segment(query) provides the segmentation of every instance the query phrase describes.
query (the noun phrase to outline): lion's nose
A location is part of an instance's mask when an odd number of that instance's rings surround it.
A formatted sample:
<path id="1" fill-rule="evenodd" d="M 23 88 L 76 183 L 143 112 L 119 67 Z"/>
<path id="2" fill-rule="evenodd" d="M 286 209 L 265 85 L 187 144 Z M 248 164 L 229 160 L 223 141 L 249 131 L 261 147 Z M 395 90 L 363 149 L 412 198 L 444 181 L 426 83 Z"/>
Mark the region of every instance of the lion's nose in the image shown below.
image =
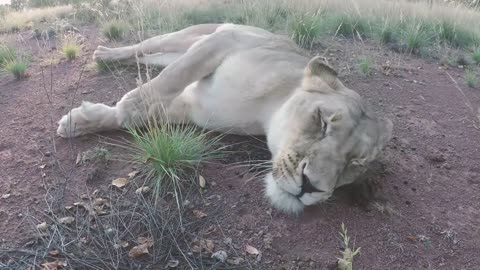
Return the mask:
<path id="1" fill-rule="evenodd" d="M 302 197 L 305 193 L 321 192 L 325 192 L 322 190 L 318 189 L 314 186 L 312 184 L 309 178 L 305 173 L 305 168 L 307 164 L 308 163 L 304 163 L 303 165 L 302 163 L 302 182 L 301 189 L 300 193 L 295 196 L 298 198 Z"/>

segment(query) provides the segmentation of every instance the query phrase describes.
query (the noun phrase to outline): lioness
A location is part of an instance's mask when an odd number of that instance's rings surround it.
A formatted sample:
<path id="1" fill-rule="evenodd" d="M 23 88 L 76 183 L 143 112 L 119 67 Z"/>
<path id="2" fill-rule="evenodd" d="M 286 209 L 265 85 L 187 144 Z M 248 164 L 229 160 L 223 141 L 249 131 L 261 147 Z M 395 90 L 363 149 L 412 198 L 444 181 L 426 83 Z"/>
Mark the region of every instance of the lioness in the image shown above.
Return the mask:
<path id="1" fill-rule="evenodd" d="M 120 60 L 161 66 L 165 67 L 159 75 L 147 83 L 127 93 L 114 107 L 85 102 L 60 119 L 57 134 L 63 137 L 72 137 L 103 130 L 123 128 L 133 124 L 138 125 L 153 117 L 167 118 L 175 122 L 192 122 L 202 127 L 237 134 L 265 134 L 272 154 L 272 171 L 265 177 L 266 195 L 274 207 L 289 213 L 300 213 L 306 205 L 312 205 L 327 200 L 336 188 L 354 182 L 366 169 L 366 165 L 374 159 L 390 138 L 393 126 L 390 120 L 378 117 L 363 102 L 358 94 L 344 86 L 337 77 L 337 73 L 319 57 L 311 58 L 290 40 L 262 29 L 249 26 L 229 24 L 206 24 L 192 26 L 177 32 L 161 35 L 132 46 L 117 48 L 98 47 L 94 54 L 94 59 L 107 61 Z"/>

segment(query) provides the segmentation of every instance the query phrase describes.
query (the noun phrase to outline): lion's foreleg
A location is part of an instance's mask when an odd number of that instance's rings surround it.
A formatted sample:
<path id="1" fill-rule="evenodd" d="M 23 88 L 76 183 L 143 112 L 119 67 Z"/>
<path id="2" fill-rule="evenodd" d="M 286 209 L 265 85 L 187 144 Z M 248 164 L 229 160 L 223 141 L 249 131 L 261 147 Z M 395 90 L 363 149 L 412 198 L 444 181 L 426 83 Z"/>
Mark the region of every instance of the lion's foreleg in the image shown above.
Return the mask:
<path id="1" fill-rule="evenodd" d="M 187 86 L 213 73 L 229 53 L 242 48 L 231 33 L 220 33 L 212 35 L 196 44 L 174 62 L 166 67 L 157 77 L 145 84 L 127 93 L 113 108 L 102 104 L 90 104 L 82 109 L 82 107 L 74 109 L 60 120 L 58 134 L 64 137 L 72 137 L 107 129 L 145 124 L 150 118 L 164 115 L 173 101 L 178 97 Z"/>

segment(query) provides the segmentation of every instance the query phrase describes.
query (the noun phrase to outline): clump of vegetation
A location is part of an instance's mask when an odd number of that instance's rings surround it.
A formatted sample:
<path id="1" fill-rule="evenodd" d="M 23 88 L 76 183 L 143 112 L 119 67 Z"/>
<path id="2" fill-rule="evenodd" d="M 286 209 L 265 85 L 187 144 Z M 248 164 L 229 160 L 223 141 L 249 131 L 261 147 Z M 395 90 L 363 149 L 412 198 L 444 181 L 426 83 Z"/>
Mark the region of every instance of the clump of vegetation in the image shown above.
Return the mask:
<path id="1" fill-rule="evenodd" d="M 480 64 L 480 47 L 477 47 L 474 51 L 472 57 L 474 61 L 476 64 Z"/>
<path id="2" fill-rule="evenodd" d="M 64 5 L 66 6 L 59 6 L 44 8 L 27 9 L 25 10 L 8 12 L 2 20 L 0 17 L 0 32 L 8 32 L 17 31 L 25 29 L 30 29 L 36 24 L 44 22 L 51 22 L 58 18 L 64 17 L 73 12 L 72 6 Z"/>
<path id="3" fill-rule="evenodd" d="M 366 76 L 370 76 L 372 73 L 373 62 L 372 62 L 371 58 L 367 57 L 364 57 L 360 59 L 359 64 L 359 68 L 362 74 L 363 74 Z"/>
<path id="4" fill-rule="evenodd" d="M 455 23 L 456 22 L 444 20 L 438 24 L 438 38 L 442 41 L 452 46 L 457 47 L 467 47 L 475 43 L 475 38 L 473 34 Z"/>
<path id="5" fill-rule="evenodd" d="M 474 88 L 478 86 L 479 80 L 475 72 L 476 71 L 470 70 L 472 69 L 467 69 L 465 72 L 465 80 L 467 84 L 469 87 Z"/>
<path id="6" fill-rule="evenodd" d="M 16 57 L 16 53 L 15 49 L 9 46 L 0 44 L 0 65 L 2 65 L 2 66 L 7 62 L 14 60 Z"/>
<path id="7" fill-rule="evenodd" d="M 190 175 L 201 163 L 223 158 L 225 154 L 222 147 L 216 146 L 222 136 L 210 136 L 210 134 L 198 130 L 198 128 L 190 124 L 182 125 L 173 124 L 167 121 L 161 123 L 156 121 L 151 121 L 145 124 L 146 128 L 140 129 L 134 127 L 128 128 L 128 132 L 132 135 L 133 141 L 129 148 L 132 152 L 132 159 L 140 164 L 148 164 L 148 174 L 153 182 L 153 190 L 155 194 L 161 194 L 168 190 L 174 192 L 177 199 L 181 196 L 181 190 L 184 184 L 189 182 Z"/>
<path id="8" fill-rule="evenodd" d="M 105 72 L 110 70 L 110 66 L 109 63 L 105 62 L 106 61 L 98 60 L 100 61 L 96 61 L 95 66 L 97 70 L 97 71 L 101 72 Z"/>
<path id="9" fill-rule="evenodd" d="M 110 151 L 108 149 L 101 147 L 96 147 L 94 148 L 81 153 L 78 153 L 76 161 L 77 166 L 78 165 L 93 161 L 93 162 L 98 161 L 105 161 L 109 159 L 111 155 Z"/>
<path id="10" fill-rule="evenodd" d="M 340 270 L 353 270 L 353 263 L 354 257 L 360 254 L 360 250 L 361 248 L 350 247 L 350 236 L 348 235 L 348 231 L 344 223 L 342 223 L 341 228 L 340 236 L 342 240 L 343 251 L 341 252 L 342 256 L 342 258 L 337 258 L 337 269 Z"/>
<path id="11" fill-rule="evenodd" d="M 428 44 L 429 40 L 428 32 L 427 32 L 425 24 L 423 22 L 419 22 L 408 26 L 404 29 L 403 38 L 403 42 L 404 42 L 409 53 L 418 53 L 420 49 Z"/>
<path id="12" fill-rule="evenodd" d="M 394 41 L 394 33 L 398 31 L 390 22 L 386 21 L 382 24 L 384 25 L 380 24 L 380 27 L 378 27 L 378 31 L 375 35 L 375 36 L 382 44 L 386 44 Z"/>
<path id="13" fill-rule="evenodd" d="M 63 53 L 68 60 L 72 60 L 76 58 L 80 54 L 81 48 L 81 47 L 75 37 L 71 36 L 66 36 L 63 41 L 62 50 Z"/>
<path id="14" fill-rule="evenodd" d="M 335 35 L 340 35 L 346 37 L 356 37 L 354 36 L 360 37 L 365 36 L 369 30 L 368 23 L 366 19 L 358 15 L 354 14 L 343 14 L 337 15 L 332 17 L 331 21 Z"/>
<path id="15" fill-rule="evenodd" d="M 26 71 L 28 67 L 28 60 L 22 57 L 19 57 L 14 60 L 9 62 L 8 62 L 4 65 L 4 69 L 8 72 L 12 74 L 16 79 L 20 79 L 24 77 L 25 77 Z"/>
<path id="16" fill-rule="evenodd" d="M 118 20 L 113 20 L 108 22 L 103 25 L 102 32 L 104 36 L 111 40 L 117 40 L 117 41 L 122 39 L 124 35 L 127 30 L 127 25 L 124 23 Z"/>
<path id="17" fill-rule="evenodd" d="M 292 34 L 292 39 L 300 46 L 310 48 L 317 37 L 318 38 L 320 35 L 320 31 L 318 18 L 316 13 L 311 15 L 306 15 L 296 18 L 293 25 Z"/>
<path id="18" fill-rule="evenodd" d="M 6 72 L 12 74 L 16 79 L 20 79 L 24 77 L 29 64 L 28 59 L 24 56 L 17 55 L 15 49 L 5 45 L 0 45 L 0 65 L 2 72 Z"/>

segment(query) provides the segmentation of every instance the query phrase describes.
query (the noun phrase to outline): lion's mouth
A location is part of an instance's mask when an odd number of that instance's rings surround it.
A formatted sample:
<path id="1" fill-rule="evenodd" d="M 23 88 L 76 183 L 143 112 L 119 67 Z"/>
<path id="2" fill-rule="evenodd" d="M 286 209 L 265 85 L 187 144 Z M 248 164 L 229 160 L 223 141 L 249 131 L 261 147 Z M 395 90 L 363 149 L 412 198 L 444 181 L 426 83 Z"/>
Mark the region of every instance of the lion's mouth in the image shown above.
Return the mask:
<path id="1" fill-rule="evenodd" d="M 314 186 L 313 185 L 310 180 L 308 176 L 305 174 L 304 170 L 306 166 L 306 163 L 305 163 L 302 168 L 302 181 L 301 190 L 299 194 L 298 194 L 294 196 L 300 200 L 300 199 L 304 194 L 309 193 L 317 192 L 321 193 L 326 191 L 324 191 L 319 189 Z"/>

